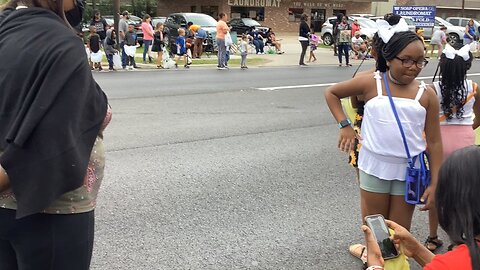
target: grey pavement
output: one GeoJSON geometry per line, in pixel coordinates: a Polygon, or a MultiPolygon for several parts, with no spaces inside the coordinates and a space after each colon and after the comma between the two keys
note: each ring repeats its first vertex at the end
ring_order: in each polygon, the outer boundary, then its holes
{"type": "MultiPolygon", "coordinates": [[[[347,165],[347,156],[336,149],[338,131],[323,98],[324,87],[302,87],[270,91],[263,91],[258,88],[339,82],[350,77],[354,69],[323,66],[306,67],[283,67],[225,71],[201,69],[162,71],[95,73],[96,79],[109,96],[114,113],[112,122],[105,132],[107,165],[96,212],[96,239],[92,266],[92,270],[129,269],[327,269],[331,267],[343,269],[361,269],[361,263],[347,253],[348,245],[362,242],[358,189],[353,169],[347,165]]],[[[422,242],[427,235],[427,214],[416,210],[412,231],[422,242]]],[[[433,74],[434,66],[430,66],[420,75],[425,76],[433,74]]],[[[412,262],[412,269],[421,269],[412,262]]],[[[448,242],[443,231],[440,236],[448,242]]],[[[479,72],[474,65],[472,72],[479,72]]]]}

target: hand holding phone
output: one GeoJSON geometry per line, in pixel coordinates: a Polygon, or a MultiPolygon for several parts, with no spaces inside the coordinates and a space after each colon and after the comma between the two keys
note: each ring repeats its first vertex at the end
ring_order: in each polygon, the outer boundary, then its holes
{"type": "Polygon", "coordinates": [[[384,260],[392,259],[398,257],[399,253],[391,239],[390,240],[391,235],[387,226],[385,220],[383,216],[379,214],[375,215],[365,216],[365,221],[367,225],[371,230],[379,246],[384,260]]]}

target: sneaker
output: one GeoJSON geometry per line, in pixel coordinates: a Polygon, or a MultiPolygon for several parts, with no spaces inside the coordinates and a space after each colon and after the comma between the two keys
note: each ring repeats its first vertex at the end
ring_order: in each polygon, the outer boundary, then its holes
{"type": "Polygon", "coordinates": [[[188,69],[189,67],[190,69],[189,65],[184,65],[184,68],[188,69]]]}
{"type": "Polygon", "coordinates": [[[226,70],[226,68],[224,67],[219,67],[216,69],[221,70],[226,70]]]}

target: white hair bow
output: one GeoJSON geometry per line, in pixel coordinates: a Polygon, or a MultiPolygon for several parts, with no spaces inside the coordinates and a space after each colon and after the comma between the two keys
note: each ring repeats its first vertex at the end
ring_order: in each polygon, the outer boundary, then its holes
{"type": "Polygon", "coordinates": [[[391,38],[395,33],[409,31],[409,29],[408,25],[405,20],[402,17],[397,24],[392,26],[387,21],[383,20],[380,19],[375,22],[377,22],[378,32],[379,37],[385,42],[383,43],[388,43],[391,38]]]}
{"type": "Polygon", "coordinates": [[[453,60],[455,57],[455,55],[457,55],[461,57],[466,61],[470,59],[470,53],[469,55],[470,49],[470,45],[466,45],[462,47],[462,48],[458,50],[454,49],[451,45],[447,44],[445,49],[443,50],[443,54],[445,54],[446,58],[451,59],[453,60]]]}

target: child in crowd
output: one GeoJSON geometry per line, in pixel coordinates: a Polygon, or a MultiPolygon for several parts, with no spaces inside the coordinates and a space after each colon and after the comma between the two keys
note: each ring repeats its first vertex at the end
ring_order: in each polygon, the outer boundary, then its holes
{"type": "Polygon", "coordinates": [[[164,32],[164,24],[160,22],[156,25],[154,32],[154,39],[152,47],[152,51],[157,53],[157,68],[163,68],[162,62],[163,58],[163,47],[165,46],[164,41],[164,35],[163,30],[164,32]]]}
{"type": "Polygon", "coordinates": [[[241,40],[240,43],[241,61],[241,68],[243,69],[247,69],[246,61],[248,53],[248,37],[246,34],[242,34],[241,40]]]}
{"type": "Polygon", "coordinates": [[[178,31],[179,36],[178,36],[176,40],[177,52],[177,58],[175,67],[178,68],[178,63],[183,56],[184,62],[184,68],[189,68],[187,61],[187,57],[186,44],[185,33],[186,35],[185,29],[181,28],[178,31]]]}
{"type": "Polygon", "coordinates": [[[90,64],[92,70],[96,69],[97,67],[99,71],[102,71],[101,61],[98,62],[91,59],[95,59],[95,57],[92,58],[92,54],[98,54],[100,50],[101,44],[101,39],[99,35],[98,36],[96,28],[95,26],[91,26],[89,27],[90,33],[88,40],[87,45],[90,51],[90,60],[91,58],[90,64]]]}
{"type": "MultiPolygon", "coordinates": [[[[470,52],[470,46],[466,45],[461,50],[456,50],[447,44],[445,49],[440,57],[439,65],[440,71],[440,80],[433,83],[438,99],[440,106],[440,114],[439,119],[443,145],[443,158],[446,159],[454,151],[461,148],[473,145],[475,141],[475,135],[474,131],[480,124],[480,98],[477,84],[471,80],[467,80],[467,72],[470,68],[472,64],[473,56],[470,52]]],[[[430,233],[424,245],[432,252],[444,244],[437,237],[438,221],[436,209],[430,209],[429,214],[430,233]]]]}
{"type": "Polygon", "coordinates": [[[362,219],[367,215],[382,214],[385,218],[395,221],[409,230],[415,206],[405,202],[407,158],[401,134],[386,91],[388,85],[394,98],[395,105],[408,142],[411,156],[416,156],[424,152],[428,143],[430,156],[431,183],[420,199],[426,203],[422,210],[432,209],[433,205],[438,173],[442,160],[442,145],[438,118],[439,108],[437,97],[434,90],[415,79],[426,64],[422,40],[415,34],[408,30],[408,25],[401,19],[391,36],[391,24],[383,20],[377,20],[379,41],[375,48],[383,48],[377,54],[377,71],[370,76],[358,76],[348,81],[342,82],[328,88],[325,93],[327,103],[340,128],[339,148],[343,151],[349,152],[354,146],[356,134],[342,109],[340,99],[352,96],[362,96],[365,102],[361,133],[362,143],[358,162],[362,219]]]}
{"type": "Polygon", "coordinates": [[[127,59],[126,63],[127,69],[132,70],[133,70],[137,67],[135,61],[135,51],[138,44],[137,40],[137,36],[135,31],[135,27],[133,24],[129,24],[127,33],[125,35],[125,46],[126,46],[130,47],[128,48],[124,49],[128,51],[127,55],[127,59]]]}
{"type": "Polygon", "coordinates": [[[118,47],[116,43],[116,34],[114,29],[108,29],[105,41],[104,48],[105,52],[109,65],[109,71],[115,71],[114,65],[113,62],[113,55],[117,53],[118,53],[118,47]]]}
{"type": "Polygon", "coordinates": [[[315,33],[312,29],[309,37],[310,53],[309,59],[308,62],[311,62],[312,58],[314,59],[313,61],[314,63],[317,59],[314,53],[315,50],[317,50],[318,42],[319,44],[320,39],[315,33]]]}
{"type": "Polygon", "coordinates": [[[441,26],[441,28],[433,33],[430,43],[431,49],[430,57],[434,58],[433,57],[433,52],[436,46],[437,48],[438,46],[438,56],[439,60],[442,54],[443,47],[447,42],[447,38],[446,33],[447,27],[443,26],[441,26]]]}

